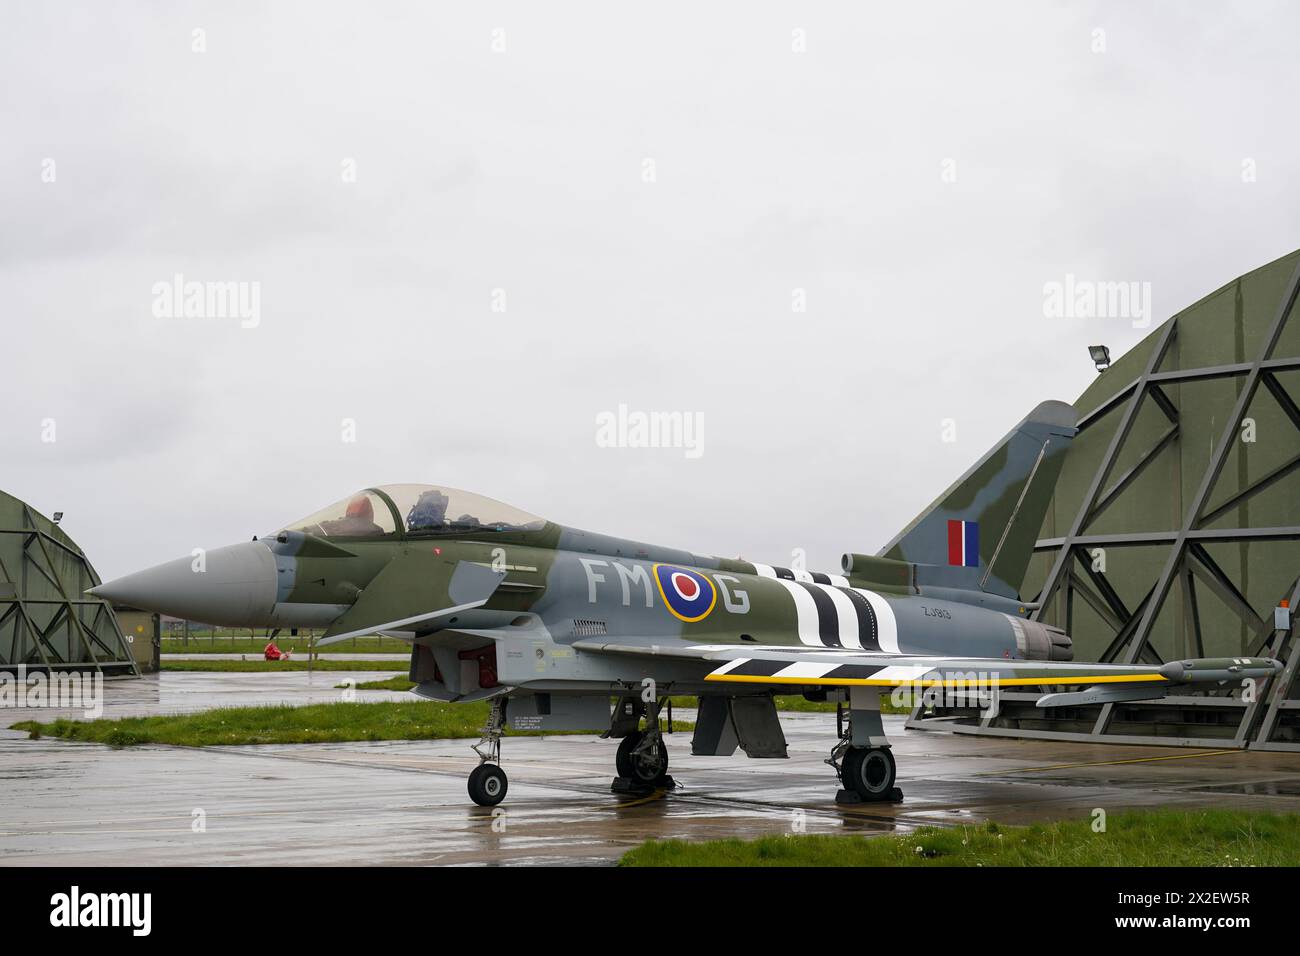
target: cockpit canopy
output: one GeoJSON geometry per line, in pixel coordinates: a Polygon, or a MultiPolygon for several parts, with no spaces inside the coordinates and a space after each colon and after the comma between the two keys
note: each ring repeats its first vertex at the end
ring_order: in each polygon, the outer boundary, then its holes
{"type": "Polygon", "coordinates": [[[539,530],[546,524],[544,519],[490,498],[444,486],[413,484],[397,484],[364,489],[282,529],[329,538],[354,537],[407,536],[539,530]]]}

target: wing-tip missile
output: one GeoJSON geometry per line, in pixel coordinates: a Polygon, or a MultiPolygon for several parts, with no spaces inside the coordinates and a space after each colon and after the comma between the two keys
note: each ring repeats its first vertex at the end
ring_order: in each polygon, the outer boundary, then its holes
{"type": "Polygon", "coordinates": [[[1243,658],[1222,658],[1173,661],[1161,666],[1159,673],[1173,683],[1219,682],[1269,678],[1281,672],[1283,666],[1281,662],[1270,658],[1243,658]]]}

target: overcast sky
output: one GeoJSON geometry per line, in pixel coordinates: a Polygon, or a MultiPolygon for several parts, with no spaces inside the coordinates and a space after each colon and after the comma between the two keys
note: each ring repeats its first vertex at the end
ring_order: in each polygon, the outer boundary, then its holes
{"type": "Polygon", "coordinates": [[[444,483],[494,496],[566,524],[710,553],[784,563],[802,547],[812,568],[835,566],[843,550],[875,551],[1041,399],[1074,400],[1095,376],[1085,346],[1104,341],[1117,356],[1146,334],[1131,319],[1045,316],[1044,284],[1066,279],[1150,283],[1155,324],[1232,278],[1299,246],[1300,132],[1295,122],[1300,8],[1285,4],[486,3],[86,3],[6,3],[0,28],[0,488],[54,513],[106,577],[274,529],[362,486],[399,481],[444,483]],[[701,451],[599,447],[596,417],[621,405],[642,412],[682,411],[703,419],[701,451]],[[259,321],[157,315],[155,285],[184,280],[246,283],[260,295],[259,321]]]}

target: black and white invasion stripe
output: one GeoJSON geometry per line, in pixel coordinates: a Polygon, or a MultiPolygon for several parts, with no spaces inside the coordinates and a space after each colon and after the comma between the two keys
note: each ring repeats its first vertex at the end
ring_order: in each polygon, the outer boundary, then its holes
{"type": "Polygon", "coordinates": [[[755,574],[779,581],[790,594],[796,610],[798,635],[803,644],[814,647],[825,647],[893,653],[899,653],[897,626],[891,607],[880,595],[866,589],[851,587],[845,576],[808,572],[755,564],[755,574]]]}
{"type": "Polygon", "coordinates": [[[869,682],[876,684],[896,686],[914,681],[933,671],[932,665],[896,665],[815,661],[788,662],[777,660],[741,658],[729,662],[710,673],[707,679],[712,680],[732,681],[769,679],[774,683],[803,683],[812,684],[842,682],[869,682]]]}
{"type": "Polygon", "coordinates": [[[760,576],[789,581],[824,584],[847,587],[849,582],[843,575],[831,574],[778,567],[754,563],[755,573],[760,576]]]}

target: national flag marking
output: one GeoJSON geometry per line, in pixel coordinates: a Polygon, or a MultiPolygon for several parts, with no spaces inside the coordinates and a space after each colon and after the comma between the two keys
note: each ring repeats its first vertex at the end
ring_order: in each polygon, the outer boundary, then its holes
{"type": "Polygon", "coordinates": [[[979,567],[979,533],[978,522],[950,518],[947,523],[948,541],[948,561],[950,566],[967,567],[979,567]]]}

